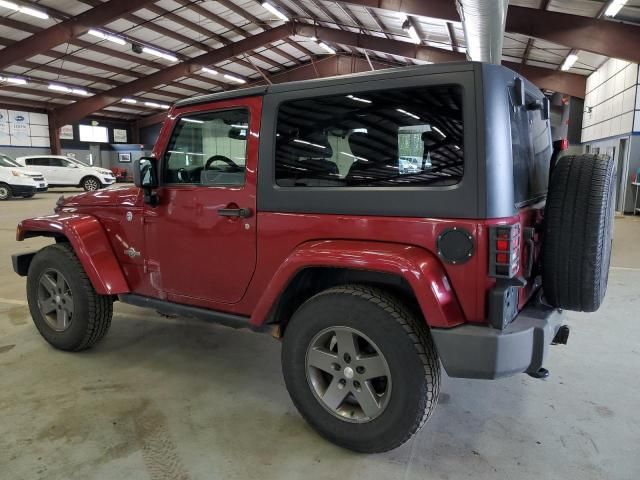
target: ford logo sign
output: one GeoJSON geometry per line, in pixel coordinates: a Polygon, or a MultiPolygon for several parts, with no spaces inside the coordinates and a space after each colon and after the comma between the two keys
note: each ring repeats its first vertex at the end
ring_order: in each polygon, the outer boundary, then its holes
{"type": "Polygon", "coordinates": [[[24,121],[26,117],[19,115],[15,117],[15,120],[21,122],[19,121],[24,121]]]}

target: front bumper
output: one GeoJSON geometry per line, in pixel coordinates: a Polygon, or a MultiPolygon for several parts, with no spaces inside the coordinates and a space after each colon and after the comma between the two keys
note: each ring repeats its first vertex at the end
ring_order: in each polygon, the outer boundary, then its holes
{"type": "Polygon", "coordinates": [[[20,196],[31,195],[35,194],[36,190],[36,186],[32,184],[30,185],[26,185],[10,184],[11,189],[14,196],[20,196]]]}
{"type": "Polygon", "coordinates": [[[492,379],[504,377],[524,372],[535,373],[541,368],[548,352],[548,348],[562,324],[562,317],[557,309],[544,305],[536,299],[526,306],[503,331],[487,326],[464,325],[448,329],[431,328],[431,332],[439,355],[447,374],[452,377],[484,379],[492,379]]]}

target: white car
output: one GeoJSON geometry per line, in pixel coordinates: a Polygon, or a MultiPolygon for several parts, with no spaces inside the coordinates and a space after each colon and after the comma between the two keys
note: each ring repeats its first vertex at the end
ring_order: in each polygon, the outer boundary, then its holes
{"type": "Polygon", "coordinates": [[[0,153],[0,200],[7,200],[14,196],[28,198],[33,197],[36,192],[43,192],[47,191],[48,187],[47,183],[42,173],[25,168],[6,155],[0,153]]]}
{"type": "Polygon", "coordinates": [[[86,191],[93,191],[110,185],[116,182],[116,178],[110,170],[98,167],[94,167],[86,164],[80,161],[69,157],[56,155],[39,155],[35,156],[26,156],[17,158],[18,163],[28,167],[34,167],[43,172],[50,186],[63,187],[81,187],[86,191]]]}

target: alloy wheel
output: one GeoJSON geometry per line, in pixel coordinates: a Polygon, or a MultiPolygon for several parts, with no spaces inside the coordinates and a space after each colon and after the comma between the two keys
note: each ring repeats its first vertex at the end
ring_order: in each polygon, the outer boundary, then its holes
{"type": "Polygon", "coordinates": [[[74,306],[73,295],[67,281],[61,272],[55,269],[48,269],[40,276],[38,287],[38,307],[48,326],[57,332],[62,332],[68,329],[73,320],[74,306]]]}
{"type": "Polygon", "coordinates": [[[9,196],[9,192],[8,187],[2,186],[0,186],[0,200],[4,200],[8,198],[9,196]]]}
{"type": "Polygon", "coordinates": [[[97,181],[94,179],[90,178],[86,180],[85,180],[84,184],[85,190],[89,191],[93,191],[98,190],[99,186],[97,181]]]}
{"type": "Polygon", "coordinates": [[[360,423],[368,422],[379,416],[387,406],[390,397],[392,384],[390,371],[386,360],[374,342],[361,332],[352,328],[340,326],[324,329],[314,337],[307,348],[306,359],[306,374],[309,385],[320,404],[333,415],[345,421],[360,423]]]}

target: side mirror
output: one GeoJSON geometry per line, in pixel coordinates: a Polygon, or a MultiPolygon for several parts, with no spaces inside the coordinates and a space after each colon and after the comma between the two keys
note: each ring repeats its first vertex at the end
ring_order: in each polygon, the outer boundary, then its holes
{"type": "Polygon", "coordinates": [[[521,107],[525,105],[525,86],[523,81],[520,77],[516,77],[514,81],[514,88],[515,96],[514,100],[515,106],[521,107]]]}
{"type": "Polygon", "coordinates": [[[134,166],[133,170],[134,182],[136,186],[145,189],[153,189],[158,187],[157,172],[157,160],[152,157],[143,157],[134,161],[134,166]]]}
{"type": "Polygon", "coordinates": [[[134,161],[133,175],[134,177],[134,184],[144,190],[144,199],[145,203],[155,206],[158,202],[158,197],[152,190],[158,187],[157,163],[157,159],[153,157],[143,157],[134,161]]]}

